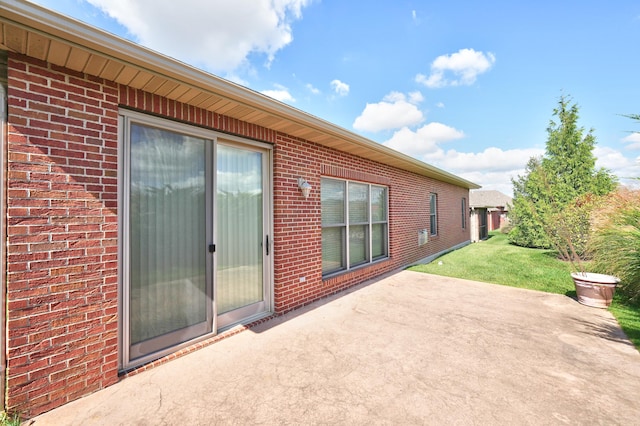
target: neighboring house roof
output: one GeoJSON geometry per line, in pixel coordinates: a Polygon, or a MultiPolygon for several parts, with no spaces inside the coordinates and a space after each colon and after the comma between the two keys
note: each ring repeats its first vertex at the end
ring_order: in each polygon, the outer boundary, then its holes
{"type": "Polygon", "coordinates": [[[512,203],[512,197],[504,194],[496,190],[475,190],[470,192],[469,199],[469,206],[473,208],[490,208],[503,207],[508,211],[512,203]]]}
{"type": "Polygon", "coordinates": [[[443,170],[420,161],[319,118],[262,94],[226,80],[89,25],[34,4],[19,0],[5,0],[0,3],[0,47],[77,71],[93,75],[137,89],[271,129],[361,157],[470,189],[480,188],[480,186],[443,170]]]}

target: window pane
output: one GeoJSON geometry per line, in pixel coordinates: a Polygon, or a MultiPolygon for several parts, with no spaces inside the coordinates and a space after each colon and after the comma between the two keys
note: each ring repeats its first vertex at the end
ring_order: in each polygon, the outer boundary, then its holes
{"type": "Polygon", "coordinates": [[[387,224],[372,224],[372,255],[373,259],[387,255],[387,224]]]}
{"type": "Polygon", "coordinates": [[[369,207],[368,198],[369,185],[353,183],[349,183],[349,219],[350,223],[362,223],[368,221],[368,211],[369,207]]]}
{"type": "Polygon", "coordinates": [[[466,227],[466,198],[462,198],[461,205],[462,226],[463,229],[467,228],[466,227]]]}
{"type": "Polygon", "coordinates": [[[368,261],[367,249],[368,231],[368,225],[355,225],[349,227],[349,257],[350,267],[368,261]]]}
{"type": "Polygon", "coordinates": [[[332,224],[341,224],[345,223],[345,217],[344,213],[345,207],[345,182],[331,179],[321,179],[321,199],[322,223],[323,225],[332,224]]]}
{"type": "Polygon", "coordinates": [[[344,240],[343,236],[345,231],[345,227],[334,227],[330,228],[322,228],[322,270],[323,274],[334,272],[345,268],[344,259],[344,240]]]}
{"type": "Polygon", "coordinates": [[[430,234],[433,235],[437,235],[437,194],[430,194],[430,234]]]}
{"type": "Polygon", "coordinates": [[[371,201],[372,221],[386,221],[387,215],[386,188],[373,186],[371,188],[371,201]]]}
{"type": "Polygon", "coordinates": [[[262,301],[264,297],[263,284],[263,224],[262,153],[219,144],[217,148],[217,243],[218,247],[217,284],[217,306],[219,314],[262,301]]]}
{"type": "Polygon", "coordinates": [[[129,227],[130,245],[129,249],[130,263],[130,340],[132,345],[205,321],[207,311],[206,270],[205,211],[205,141],[163,130],[131,124],[130,207],[129,227]]]}

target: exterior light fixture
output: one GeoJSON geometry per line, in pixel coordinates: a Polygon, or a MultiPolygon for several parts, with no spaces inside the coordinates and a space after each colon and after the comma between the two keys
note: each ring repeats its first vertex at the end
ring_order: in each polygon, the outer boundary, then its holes
{"type": "Polygon", "coordinates": [[[299,176],[298,181],[298,186],[300,189],[305,199],[309,197],[312,187],[306,180],[299,176]]]}

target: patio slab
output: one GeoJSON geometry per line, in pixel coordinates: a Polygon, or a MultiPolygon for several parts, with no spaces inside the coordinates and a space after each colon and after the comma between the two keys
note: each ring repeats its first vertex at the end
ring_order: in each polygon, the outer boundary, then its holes
{"type": "Polygon", "coordinates": [[[628,340],[609,311],[584,306],[569,297],[406,271],[402,271],[269,321],[251,329],[153,369],[125,379],[108,388],[27,421],[36,426],[52,425],[283,424],[600,424],[637,424],[640,411],[640,354],[628,340]]]}

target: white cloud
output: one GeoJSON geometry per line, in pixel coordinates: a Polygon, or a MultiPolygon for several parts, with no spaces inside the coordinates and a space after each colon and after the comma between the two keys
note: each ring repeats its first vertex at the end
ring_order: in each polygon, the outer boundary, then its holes
{"type": "Polygon", "coordinates": [[[302,9],[313,0],[239,0],[235,1],[215,0],[206,1],[196,0],[87,0],[93,5],[99,8],[126,28],[141,44],[197,66],[202,66],[216,72],[231,72],[246,64],[246,59],[249,54],[256,53],[265,55],[268,67],[277,52],[293,40],[291,23],[302,17],[302,9]]]}
{"type": "MultiPolygon", "coordinates": [[[[483,189],[495,189],[512,196],[512,188],[511,179],[524,175],[526,164],[531,157],[544,155],[544,149],[515,149],[503,150],[499,148],[492,147],[478,153],[459,152],[455,150],[444,151],[440,149],[424,154],[420,159],[483,186],[483,189]]],[[[596,166],[606,168],[619,178],[621,184],[632,187],[640,187],[640,182],[634,178],[640,176],[640,158],[629,158],[624,156],[622,152],[612,148],[596,146],[594,153],[597,159],[596,166]]]]}
{"type": "MultiPolygon", "coordinates": [[[[524,175],[527,162],[531,157],[544,155],[544,150],[535,148],[525,149],[511,149],[505,150],[495,147],[491,147],[477,153],[467,152],[460,152],[453,149],[445,151],[440,147],[438,142],[425,140],[422,145],[423,149],[417,155],[405,150],[407,154],[480,185],[485,189],[495,189],[512,196],[512,189],[511,179],[524,175]]],[[[640,182],[635,178],[640,176],[640,157],[634,159],[626,157],[619,151],[612,148],[596,146],[594,153],[597,159],[596,166],[608,169],[619,178],[620,183],[629,187],[640,188],[640,182]]]]}
{"type": "Polygon", "coordinates": [[[454,149],[447,150],[443,149],[442,145],[465,137],[464,132],[447,125],[436,122],[431,122],[414,131],[406,127],[396,131],[392,137],[383,144],[432,165],[455,174],[474,183],[481,185],[486,189],[495,189],[511,196],[512,190],[511,179],[523,174],[528,160],[533,156],[539,156],[545,153],[543,149],[513,149],[505,150],[495,147],[491,147],[477,153],[469,152],[460,152],[454,149]]]}
{"type": "Polygon", "coordinates": [[[636,132],[637,133],[633,133],[626,137],[622,139],[622,142],[627,143],[626,148],[626,149],[633,150],[640,150],[640,133],[636,132]]]}
{"type": "Polygon", "coordinates": [[[516,149],[504,150],[494,147],[487,148],[483,151],[478,153],[462,152],[452,149],[446,151],[442,148],[441,144],[460,139],[465,136],[464,132],[441,123],[431,122],[415,131],[405,128],[398,131],[384,144],[399,151],[447,170],[454,170],[458,173],[483,172],[503,172],[524,168],[530,157],[543,155],[545,150],[537,149],[516,149]]]}
{"type": "Polygon", "coordinates": [[[502,172],[523,169],[530,158],[536,156],[540,156],[544,154],[544,150],[538,149],[514,149],[504,150],[494,147],[490,147],[479,153],[473,153],[459,152],[453,149],[449,150],[436,160],[443,167],[447,169],[454,169],[460,172],[484,172],[488,171],[497,172],[502,172]]]}
{"type": "MultiPolygon", "coordinates": [[[[479,153],[461,153],[451,150],[445,153],[443,158],[436,158],[437,155],[426,156],[423,160],[456,174],[466,179],[479,184],[485,189],[495,189],[512,196],[512,188],[511,179],[524,175],[526,164],[530,157],[543,155],[544,151],[540,149],[525,149],[503,150],[496,148],[489,148],[479,153]],[[431,157],[435,161],[429,161],[431,157]]],[[[619,178],[619,182],[624,185],[636,188],[640,187],[640,182],[634,178],[640,176],[640,158],[635,159],[626,157],[619,151],[612,148],[596,146],[593,154],[597,157],[596,166],[606,168],[619,178]]]]}
{"type": "Polygon", "coordinates": [[[437,144],[463,138],[465,133],[454,128],[438,122],[431,122],[414,131],[406,127],[396,131],[390,139],[383,144],[396,150],[423,160],[430,156],[437,155],[442,151],[437,144]]]}
{"type": "Polygon", "coordinates": [[[393,103],[402,101],[406,101],[406,97],[403,93],[395,91],[393,91],[383,97],[383,101],[393,103]]]}
{"type": "Polygon", "coordinates": [[[480,185],[485,189],[498,190],[508,195],[512,195],[513,190],[511,180],[524,174],[526,165],[531,157],[544,155],[544,149],[511,149],[505,150],[495,147],[490,147],[478,153],[460,152],[453,149],[446,151],[441,150],[431,155],[426,155],[423,160],[434,165],[480,185]]]}
{"type": "Polygon", "coordinates": [[[364,110],[355,120],[353,124],[354,128],[361,131],[377,132],[383,130],[398,129],[403,127],[416,125],[424,120],[424,115],[415,104],[421,102],[423,98],[419,92],[415,92],[409,95],[409,99],[403,94],[399,92],[392,92],[383,98],[383,101],[372,104],[367,103],[364,110]]]}
{"type": "Polygon", "coordinates": [[[449,55],[443,55],[438,57],[432,62],[430,75],[418,74],[414,80],[430,88],[437,88],[449,86],[472,85],[476,80],[477,76],[489,70],[495,62],[495,56],[492,52],[485,53],[471,49],[462,49],[457,52],[449,55]],[[454,78],[447,78],[451,73],[454,78]]]}
{"type": "Polygon", "coordinates": [[[445,108],[445,104],[442,102],[438,102],[436,105],[437,108],[445,108]]]}
{"type": "Polygon", "coordinates": [[[433,164],[480,185],[485,189],[495,189],[512,196],[512,186],[511,179],[524,175],[526,165],[531,157],[538,157],[544,154],[544,150],[535,148],[523,149],[509,149],[505,150],[495,147],[490,147],[478,153],[459,152],[455,150],[449,150],[440,158],[434,158],[433,164]]]}
{"type": "Polygon", "coordinates": [[[349,85],[339,80],[335,79],[330,82],[330,85],[335,92],[337,94],[341,96],[346,96],[349,92],[350,88],[349,85]]]}
{"type": "Polygon", "coordinates": [[[417,91],[409,93],[409,102],[413,104],[417,104],[422,102],[424,101],[424,97],[421,92],[417,91]]]}
{"type": "Polygon", "coordinates": [[[513,197],[513,186],[511,182],[511,178],[517,178],[518,175],[523,175],[525,171],[524,166],[522,169],[518,169],[506,172],[466,172],[458,173],[457,175],[465,179],[481,186],[483,190],[496,190],[513,197]]]}
{"type": "Polygon", "coordinates": [[[596,167],[603,167],[611,171],[613,174],[617,176],[622,184],[634,187],[638,185],[637,177],[640,177],[640,157],[633,159],[626,157],[618,150],[608,147],[596,146],[594,150],[594,154],[596,157],[596,167]]]}
{"type": "Polygon", "coordinates": [[[305,86],[311,93],[315,95],[320,94],[320,90],[316,88],[311,84],[306,84],[306,86],[305,86]]]}
{"type": "Polygon", "coordinates": [[[276,85],[277,88],[273,90],[265,90],[261,92],[266,95],[282,102],[288,102],[292,103],[295,102],[294,97],[289,93],[288,89],[280,85],[276,85]]]}

